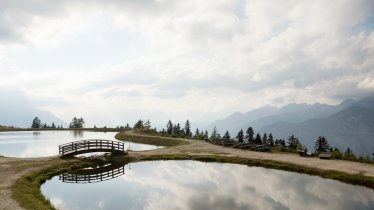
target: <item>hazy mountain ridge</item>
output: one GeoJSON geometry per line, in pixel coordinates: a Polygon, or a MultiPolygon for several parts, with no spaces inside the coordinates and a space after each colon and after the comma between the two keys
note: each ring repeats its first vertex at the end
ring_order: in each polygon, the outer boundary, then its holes
{"type": "Polygon", "coordinates": [[[265,116],[255,111],[264,109],[262,107],[246,113],[253,114],[251,118],[245,118],[246,116],[242,114],[240,120],[235,121],[234,114],[230,116],[229,121],[225,118],[210,125],[210,127],[214,127],[215,123],[219,121],[218,131],[221,133],[228,129],[233,137],[241,129],[245,129],[250,126],[262,133],[267,133],[272,132],[275,138],[286,138],[293,133],[311,150],[313,149],[315,140],[320,136],[325,136],[331,145],[344,150],[349,146],[357,155],[374,153],[374,95],[357,101],[353,99],[348,99],[336,106],[316,103],[312,105],[308,104],[290,104],[280,108],[273,107],[273,112],[265,116]],[[247,121],[243,125],[242,121],[247,121]],[[230,125],[225,128],[224,125],[230,125]]]}
{"type": "Polygon", "coordinates": [[[50,125],[54,122],[56,126],[59,125],[67,126],[67,123],[60,119],[50,112],[44,110],[40,110],[36,108],[30,103],[30,99],[28,99],[24,93],[16,89],[8,89],[4,90],[0,89],[0,98],[3,98],[0,101],[0,125],[26,128],[31,126],[33,120],[36,116],[43,122],[41,123],[46,123],[50,125]]]}

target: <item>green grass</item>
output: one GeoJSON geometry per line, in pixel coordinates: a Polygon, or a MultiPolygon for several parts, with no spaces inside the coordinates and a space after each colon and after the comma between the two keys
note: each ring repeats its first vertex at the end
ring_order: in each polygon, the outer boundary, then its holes
{"type": "Polygon", "coordinates": [[[26,209],[34,210],[37,209],[55,209],[49,201],[42,194],[40,190],[41,185],[47,180],[55,176],[67,171],[89,166],[91,164],[87,162],[76,162],[72,163],[70,162],[58,165],[57,165],[35,172],[27,174],[18,179],[15,183],[11,188],[12,193],[12,197],[19,202],[20,206],[26,209]]]}
{"type": "MultiPolygon", "coordinates": [[[[336,180],[351,184],[365,186],[374,190],[374,177],[369,177],[358,174],[349,174],[332,170],[323,170],[287,163],[268,160],[261,160],[236,157],[231,157],[215,155],[197,155],[175,154],[165,154],[163,155],[156,155],[138,158],[133,158],[126,156],[112,156],[108,158],[111,163],[121,165],[133,162],[163,160],[193,160],[207,162],[229,163],[260,167],[282,170],[306,174],[319,176],[324,178],[336,180]]],[[[53,166],[46,169],[24,175],[12,186],[12,195],[14,199],[18,201],[23,208],[28,209],[54,209],[51,203],[42,194],[40,190],[41,185],[47,180],[66,171],[74,170],[94,164],[93,162],[70,162],[53,166]]]]}
{"type": "Polygon", "coordinates": [[[125,141],[129,141],[137,143],[148,144],[159,146],[163,146],[167,147],[183,145],[188,144],[188,142],[186,141],[170,138],[161,137],[153,136],[142,136],[127,134],[125,132],[121,132],[115,135],[115,137],[116,139],[125,141]]]}

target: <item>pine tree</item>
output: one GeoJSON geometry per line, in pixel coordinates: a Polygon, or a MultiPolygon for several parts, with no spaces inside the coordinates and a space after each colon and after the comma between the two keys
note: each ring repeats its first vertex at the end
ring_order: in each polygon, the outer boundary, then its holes
{"type": "Polygon", "coordinates": [[[144,129],[144,127],[143,120],[139,120],[134,124],[133,128],[136,129],[144,129]]]}
{"type": "Polygon", "coordinates": [[[168,135],[172,135],[173,131],[173,125],[171,121],[172,120],[169,120],[166,127],[167,127],[166,130],[166,131],[168,135]]]}
{"type": "Polygon", "coordinates": [[[254,143],[254,131],[252,127],[250,127],[246,130],[246,134],[247,134],[245,138],[246,138],[249,143],[254,143]]]}
{"type": "Polygon", "coordinates": [[[208,135],[209,136],[207,129],[204,134],[204,139],[208,139],[208,135]]]}
{"type": "Polygon", "coordinates": [[[36,116],[33,120],[31,127],[32,128],[41,128],[41,120],[37,117],[36,116]]]}
{"type": "Polygon", "coordinates": [[[144,123],[144,128],[146,129],[150,129],[151,127],[151,123],[148,119],[147,122],[144,123]]]}
{"type": "Polygon", "coordinates": [[[199,138],[200,134],[200,132],[198,128],[197,128],[195,132],[194,138],[199,138]]]}
{"type": "Polygon", "coordinates": [[[184,127],[185,135],[186,137],[190,138],[192,136],[191,127],[189,120],[188,119],[185,123],[185,129],[184,127]]]}
{"type": "Polygon", "coordinates": [[[268,145],[272,147],[274,146],[274,142],[272,133],[270,133],[269,136],[268,141],[268,145]]]}
{"type": "Polygon", "coordinates": [[[330,147],[325,137],[323,136],[319,136],[315,143],[315,152],[317,153],[321,152],[325,152],[329,150],[330,147]]]}
{"type": "Polygon", "coordinates": [[[231,138],[230,135],[228,131],[226,131],[223,137],[223,139],[228,140],[232,139],[231,138]]]}
{"type": "Polygon", "coordinates": [[[244,140],[244,136],[242,128],[238,133],[236,137],[236,139],[239,141],[237,142],[241,142],[241,144],[244,140]]]}
{"type": "Polygon", "coordinates": [[[262,139],[262,144],[266,145],[267,143],[267,135],[268,134],[264,133],[262,139]]]}
{"type": "Polygon", "coordinates": [[[293,134],[290,136],[289,137],[287,140],[288,140],[287,144],[288,142],[288,147],[292,150],[296,150],[297,146],[299,143],[298,137],[297,139],[293,134]]]}
{"type": "Polygon", "coordinates": [[[216,127],[214,127],[213,131],[212,131],[210,139],[213,140],[215,140],[219,138],[219,135],[217,131],[216,127]]]}
{"type": "Polygon", "coordinates": [[[255,138],[254,143],[259,144],[263,143],[262,142],[261,137],[259,133],[257,133],[255,138]]]}

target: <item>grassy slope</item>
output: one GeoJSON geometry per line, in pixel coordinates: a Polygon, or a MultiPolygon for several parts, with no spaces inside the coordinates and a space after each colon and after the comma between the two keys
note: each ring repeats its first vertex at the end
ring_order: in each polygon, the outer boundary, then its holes
{"type": "Polygon", "coordinates": [[[127,134],[125,132],[121,132],[117,134],[116,134],[115,138],[119,140],[129,141],[137,143],[148,144],[159,146],[163,146],[167,147],[188,144],[188,142],[186,141],[170,138],[160,137],[151,137],[141,136],[137,135],[127,134]]]}

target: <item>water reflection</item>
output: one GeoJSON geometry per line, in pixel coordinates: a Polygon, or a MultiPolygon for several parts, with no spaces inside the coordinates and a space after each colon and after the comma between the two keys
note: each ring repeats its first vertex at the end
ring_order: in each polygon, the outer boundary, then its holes
{"type": "MultiPolygon", "coordinates": [[[[24,131],[22,132],[0,132],[0,155],[11,157],[41,157],[58,155],[58,146],[62,144],[74,141],[85,139],[97,139],[116,140],[114,137],[117,132],[100,132],[78,131],[39,131],[35,133],[32,131],[24,131]]],[[[151,145],[131,143],[131,150],[146,150],[160,148],[156,146],[151,145]]]]}
{"type": "Polygon", "coordinates": [[[374,194],[373,190],[358,186],[354,186],[335,181],[313,176],[256,167],[249,167],[241,165],[196,162],[192,161],[156,161],[154,162],[144,162],[132,164],[132,170],[128,170],[125,175],[105,182],[81,185],[74,184],[68,185],[61,182],[58,176],[46,182],[41,189],[43,194],[57,207],[61,209],[203,209],[316,209],[374,209],[374,194]]]}
{"type": "Polygon", "coordinates": [[[99,182],[105,181],[116,178],[125,174],[125,166],[123,165],[108,165],[100,167],[84,169],[70,172],[59,175],[59,180],[66,183],[74,183],[81,184],[99,182]]]}

